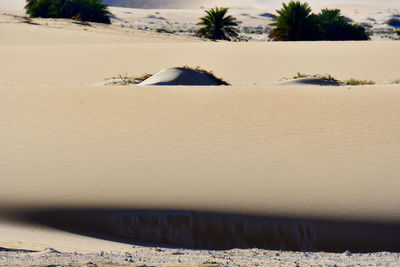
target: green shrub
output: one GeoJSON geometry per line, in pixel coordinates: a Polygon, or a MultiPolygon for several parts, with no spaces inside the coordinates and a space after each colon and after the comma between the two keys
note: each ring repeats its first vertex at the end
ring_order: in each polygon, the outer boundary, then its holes
{"type": "Polygon", "coordinates": [[[387,22],[386,20],[386,24],[387,24],[392,27],[400,27],[400,19],[396,18],[393,18],[389,19],[387,22]]]}
{"type": "Polygon", "coordinates": [[[278,15],[274,16],[275,21],[270,25],[275,27],[270,31],[271,40],[282,41],[298,41],[302,40],[306,41],[315,40],[368,40],[369,36],[363,26],[350,24],[348,19],[341,15],[339,9],[324,9],[318,14],[311,13],[311,9],[307,3],[301,3],[298,1],[291,1],[287,4],[283,3],[283,8],[277,11],[278,15]]]}
{"type": "Polygon", "coordinates": [[[32,17],[55,18],[79,18],[79,20],[86,21],[105,23],[110,24],[110,18],[111,14],[108,10],[106,6],[102,4],[101,0],[27,0],[26,9],[26,13],[32,17]]]}

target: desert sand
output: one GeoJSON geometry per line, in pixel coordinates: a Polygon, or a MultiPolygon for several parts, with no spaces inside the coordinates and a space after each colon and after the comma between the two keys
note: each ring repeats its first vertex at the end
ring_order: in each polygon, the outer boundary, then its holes
{"type": "MultiPolygon", "coordinates": [[[[144,31],[115,22],[111,25],[84,25],[68,20],[21,18],[21,1],[3,1],[0,6],[4,14],[0,15],[0,173],[0,265],[21,264],[71,264],[162,265],[175,264],[225,266],[303,266],[316,265],[329,266],[370,265],[398,266],[400,259],[400,164],[400,86],[393,81],[400,79],[400,41],[336,42],[213,42],[185,35],[144,31]],[[141,75],[183,65],[200,66],[227,80],[232,86],[139,86],[95,85],[120,74],[141,75]],[[377,84],[368,86],[329,86],[305,85],[290,79],[298,72],[312,74],[327,73],[341,80],[352,78],[374,80],[377,84]]],[[[178,21],[184,7],[175,2],[174,10],[152,5],[152,13],[173,12],[178,21]]],[[[365,8],[395,9],[396,3],[371,1],[365,8]]],[[[132,16],[148,9],[113,7],[113,13],[133,12],[132,16]]],[[[250,10],[260,12],[264,7],[255,6],[250,10]]],[[[203,12],[193,5],[189,12],[203,12]]],[[[361,3],[351,2],[352,8],[361,3]]]]}

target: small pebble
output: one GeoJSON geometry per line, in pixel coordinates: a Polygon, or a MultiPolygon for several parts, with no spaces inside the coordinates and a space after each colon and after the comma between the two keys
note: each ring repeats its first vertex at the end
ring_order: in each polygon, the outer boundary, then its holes
{"type": "Polygon", "coordinates": [[[347,256],[351,256],[352,255],[350,251],[348,250],[347,250],[343,253],[347,256]]]}

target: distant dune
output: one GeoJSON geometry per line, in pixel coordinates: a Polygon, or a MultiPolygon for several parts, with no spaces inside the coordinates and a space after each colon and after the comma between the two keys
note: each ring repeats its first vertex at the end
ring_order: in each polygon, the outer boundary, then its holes
{"type": "MultiPolygon", "coordinates": [[[[276,8],[281,6],[283,2],[288,2],[290,1],[276,0],[102,0],[106,5],[118,7],[125,7],[143,9],[195,9],[203,7],[206,8],[215,6],[255,8],[276,8]]],[[[390,0],[383,1],[375,0],[352,0],[348,1],[326,0],[310,0],[303,2],[307,2],[312,6],[320,7],[320,6],[343,5],[375,5],[379,6],[386,5],[398,5],[398,1],[390,0]]]]}
{"type": "Polygon", "coordinates": [[[226,1],[216,0],[189,0],[191,1],[183,0],[103,0],[103,3],[110,6],[125,7],[143,9],[195,9],[205,7],[219,6],[238,7],[246,7],[257,6],[257,1],[249,1],[230,0],[226,1]]]}
{"type": "MultiPolygon", "coordinates": [[[[103,3],[112,7],[122,7],[142,9],[190,9],[207,8],[215,6],[222,6],[234,8],[277,8],[281,6],[283,2],[287,2],[289,1],[277,0],[102,0],[103,3]]],[[[314,8],[329,6],[346,5],[357,5],[380,6],[399,6],[399,2],[396,0],[387,0],[383,1],[377,0],[351,0],[347,1],[343,0],[342,1],[332,0],[309,0],[303,2],[307,2],[314,8]]],[[[20,13],[24,12],[23,8],[25,4],[26,0],[0,0],[0,10],[3,12],[20,13]]]]}

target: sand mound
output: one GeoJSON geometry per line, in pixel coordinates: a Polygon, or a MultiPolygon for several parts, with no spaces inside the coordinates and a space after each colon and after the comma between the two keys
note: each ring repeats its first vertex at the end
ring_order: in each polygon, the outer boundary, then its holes
{"type": "Polygon", "coordinates": [[[219,79],[214,77],[211,73],[207,73],[198,69],[193,69],[182,67],[178,68],[167,68],[160,71],[156,73],[149,78],[140,83],[139,85],[184,85],[205,86],[210,85],[208,86],[227,84],[219,79]]]}
{"type": "Polygon", "coordinates": [[[339,86],[343,84],[338,81],[327,79],[320,77],[307,77],[305,78],[300,78],[286,81],[279,83],[279,85],[290,86],[294,86],[292,85],[299,86],[306,86],[310,85],[325,86],[339,86]]]}

